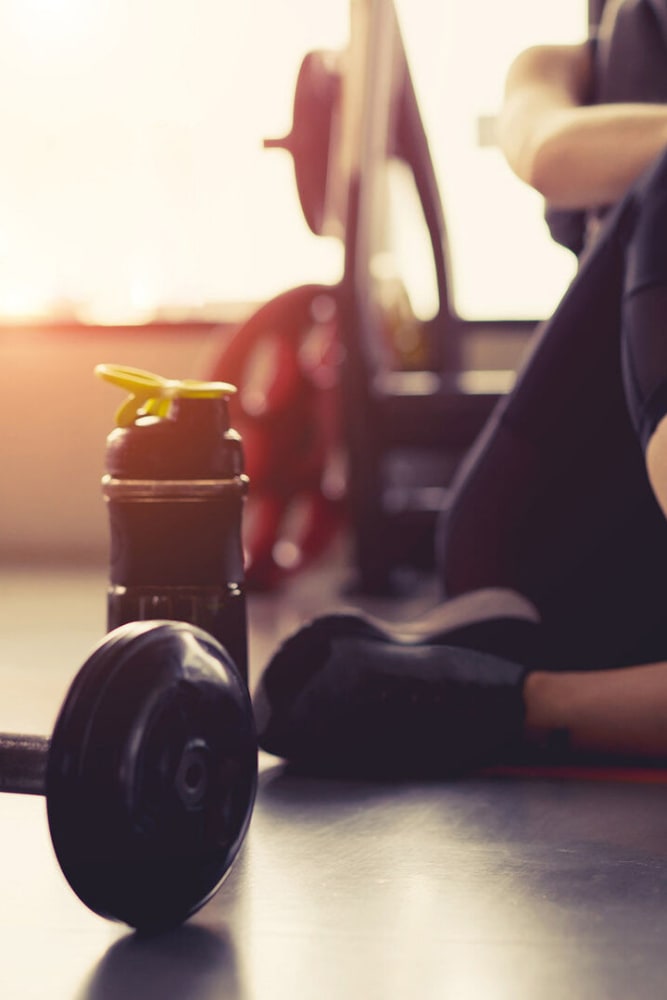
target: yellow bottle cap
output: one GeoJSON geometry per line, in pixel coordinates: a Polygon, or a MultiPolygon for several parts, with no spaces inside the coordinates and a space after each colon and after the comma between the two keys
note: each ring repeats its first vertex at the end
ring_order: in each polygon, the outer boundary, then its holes
{"type": "Polygon", "coordinates": [[[236,393],[236,387],[228,383],[215,381],[210,382],[191,379],[171,380],[144,370],[132,367],[109,364],[100,364],[95,367],[95,374],[104,380],[129,392],[129,396],[122,404],[116,414],[116,424],[120,427],[130,426],[138,416],[152,416],[165,417],[173,400],[179,398],[203,399],[224,398],[236,393]]]}

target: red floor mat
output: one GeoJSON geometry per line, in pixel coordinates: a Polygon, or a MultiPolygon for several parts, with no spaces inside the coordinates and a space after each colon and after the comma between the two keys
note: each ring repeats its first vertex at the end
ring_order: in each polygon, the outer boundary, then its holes
{"type": "Polygon", "coordinates": [[[479,773],[485,776],[512,777],[529,777],[549,779],[611,782],[630,782],[648,784],[667,784],[667,768],[662,767],[656,768],[624,766],[595,765],[500,765],[485,769],[479,773]]]}

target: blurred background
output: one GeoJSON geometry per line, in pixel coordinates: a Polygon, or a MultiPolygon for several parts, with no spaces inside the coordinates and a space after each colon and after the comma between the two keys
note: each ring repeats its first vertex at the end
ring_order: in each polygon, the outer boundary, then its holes
{"type": "MultiPolygon", "coordinates": [[[[117,395],[92,377],[94,364],[107,360],[154,369],[174,377],[208,372],[224,337],[266,300],[305,281],[336,285],[344,271],[344,246],[338,236],[313,234],[301,212],[291,157],[263,147],[263,139],[290,132],[296,77],[304,54],[312,49],[344,50],[349,41],[351,4],[345,0],[316,5],[308,0],[250,0],[242,6],[199,0],[0,0],[0,471],[0,557],[6,562],[32,560],[102,560],[106,549],[106,523],[99,490],[105,436],[112,424],[117,395]]],[[[452,308],[468,322],[537,320],[549,313],[574,272],[575,258],[550,240],[540,199],[511,175],[493,141],[493,120],[501,98],[504,76],[513,56],[532,41],[579,41],[586,33],[588,10],[585,0],[538,4],[525,0],[396,0],[396,9],[448,225],[452,308]]],[[[404,213],[399,242],[416,313],[429,308],[428,247],[415,217],[404,213]]]]}

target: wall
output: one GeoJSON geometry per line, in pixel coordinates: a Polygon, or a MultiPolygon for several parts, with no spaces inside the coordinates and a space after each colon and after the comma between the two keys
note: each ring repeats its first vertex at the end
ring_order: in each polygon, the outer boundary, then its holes
{"type": "Polygon", "coordinates": [[[109,328],[36,330],[21,328],[0,330],[0,563],[60,561],[102,563],[107,557],[107,523],[100,487],[106,435],[113,426],[115,410],[123,398],[120,390],[104,383],[93,375],[94,366],[102,361],[138,366],[175,378],[205,376],[226,333],[220,328],[136,328],[118,329],[109,328]]]}
{"type": "MultiPolygon", "coordinates": [[[[115,411],[123,398],[120,391],[94,377],[93,368],[102,361],[142,367],[170,377],[207,377],[215,357],[233,327],[192,327],[153,327],[115,328],[0,329],[0,564],[65,562],[106,565],[108,547],[106,513],[100,490],[106,436],[113,426],[115,411]]],[[[503,329],[501,335],[482,326],[468,335],[465,353],[466,367],[513,368],[525,347],[526,329],[503,329]]]]}

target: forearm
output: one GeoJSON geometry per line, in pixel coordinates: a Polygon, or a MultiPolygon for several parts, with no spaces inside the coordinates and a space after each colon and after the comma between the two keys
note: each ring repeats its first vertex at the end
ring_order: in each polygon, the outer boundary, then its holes
{"type": "Polygon", "coordinates": [[[591,50],[587,44],[571,46],[541,46],[526,50],[515,60],[508,74],[504,103],[498,118],[498,142],[510,166],[520,178],[540,192],[553,207],[577,209],[591,208],[615,203],[667,145],[667,105],[637,103],[591,105],[594,77],[591,50]]]}
{"type": "Polygon", "coordinates": [[[581,209],[612,204],[620,199],[667,145],[667,105],[618,104],[555,110],[547,116],[541,126],[535,130],[530,148],[524,152],[524,180],[538,190],[553,207],[581,209]]]}

